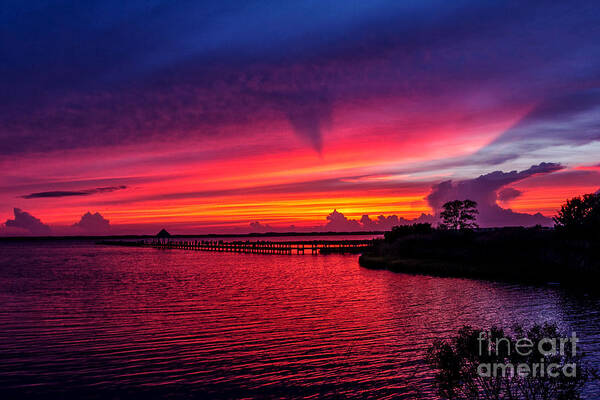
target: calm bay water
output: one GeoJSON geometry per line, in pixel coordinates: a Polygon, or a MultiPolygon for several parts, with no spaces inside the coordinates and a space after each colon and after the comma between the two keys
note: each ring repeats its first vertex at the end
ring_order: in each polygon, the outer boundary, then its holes
{"type": "MultiPolygon", "coordinates": [[[[274,255],[219,253],[99,246],[90,241],[0,242],[0,392],[14,396],[85,397],[169,396],[174,397],[329,397],[436,398],[431,389],[431,372],[423,363],[423,354],[434,338],[449,336],[465,323],[483,327],[495,324],[510,326],[516,322],[556,322],[565,330],[576,331],[589,360],[600,367],[600,298],[579,292],[568,292],[556,287],[538,287],[470,280],[406,275],[359,268],[356,255],[274,255]]],[[[600,398],[598,384],[587,387],[587,399],[600,398]]]]}

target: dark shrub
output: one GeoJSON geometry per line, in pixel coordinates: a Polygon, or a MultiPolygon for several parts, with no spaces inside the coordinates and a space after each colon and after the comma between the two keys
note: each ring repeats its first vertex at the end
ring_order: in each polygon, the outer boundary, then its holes
{"type": "Polygon", "coordinates": [[[428,351],[427,361],[436,371],[436,386],[440,396],[447,399],[529,399],[554,400],[579,399],[584,385],[594,375],[570,341],[560,347],[560,339],[570,337],[559,331],[555,324],[534,325],[528,331],[517,325],[513,330],[514,334],[508,334],[502,329],[494,327],[488,330],[477,329],[467,326],[462,327],[456,336],[449,340],[437,340],[428,351]],[[556,344],[555,352],[552,352],[547,339],[554,339],[556,344]],[[540,369],[535,374],[535,364],[540,369]],[[527,346],[527,340],[531,345],[527,346]]]}
{"type": "Polygon", "coordinates": [[[384,237],[387,242],[392,242],[401,237],[418,234],[427,234],[432,233],[433,229],[430,223],[417,223],[410,225],[402,225],[393,227],[391,231],[385,232],[384,237]]]}

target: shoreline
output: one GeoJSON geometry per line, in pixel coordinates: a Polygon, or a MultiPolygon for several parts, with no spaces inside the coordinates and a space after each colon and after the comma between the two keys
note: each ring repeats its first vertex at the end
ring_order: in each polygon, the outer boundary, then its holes
{"type": "Polygon", "coordinates": [[[413,232],[410,227],[403,230],[387,234],[385,239],[377,241],[376,245],[362,254],[358,261],[361,267],[372,269],[383,269],[395,272],[443,277],[467,278],[530,284],[557,284],[573,287],[594,287],[600,279],[600,250],[593,238],[570,237],[553,230],[542,230],[538,228],[507,228],[495,231],[448,231],[431,229],[424,232],[413,232]]]}
{"type": "Polygon", "coordinates": [[[380,256],[375,256],[365,253],[360,256],[358,261],[360,266],[368,269],[377,270],[387,270],[391,272],[441,277],[477,279],[504,282],[527,283],[546,283],[550,281],[542,279],[536,279],[531,275],[500,274],[490,270],[485,270],[483,266],[472,264],[458,263],[447,261],[432,259],[400,258],[388,258],[380,256]]]}

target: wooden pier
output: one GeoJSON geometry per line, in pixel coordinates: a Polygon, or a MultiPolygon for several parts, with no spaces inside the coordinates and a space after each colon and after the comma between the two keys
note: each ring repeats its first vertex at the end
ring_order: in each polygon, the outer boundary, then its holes
{"type": "Polygon", "coordinates": [[[173,240],[154,240],[150,241],[131,242],[119,241],[104,241],[99,244],[143,247],[149,247],[165,249],[178,249],[202,251],[248,253],[271,254],[304,254],[308,253],[313,254],[344,253],[360,253],[373,245],[374,240],[337,240],[295,241],[247,241],[197,240],[193,241],[173,240]]]}

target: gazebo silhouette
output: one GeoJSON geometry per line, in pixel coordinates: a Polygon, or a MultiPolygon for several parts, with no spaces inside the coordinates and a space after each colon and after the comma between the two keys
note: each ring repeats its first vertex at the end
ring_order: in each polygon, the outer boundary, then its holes
{"type": "Polygon", "coordinates": [[[163,243],[167,243],[168,240],[166,239],[171,238],[171,234],[163,228],[156,236],[158,239],[159,243],[163,243]],[[163,241],[164,238],[164,242],[163,241]]]}

